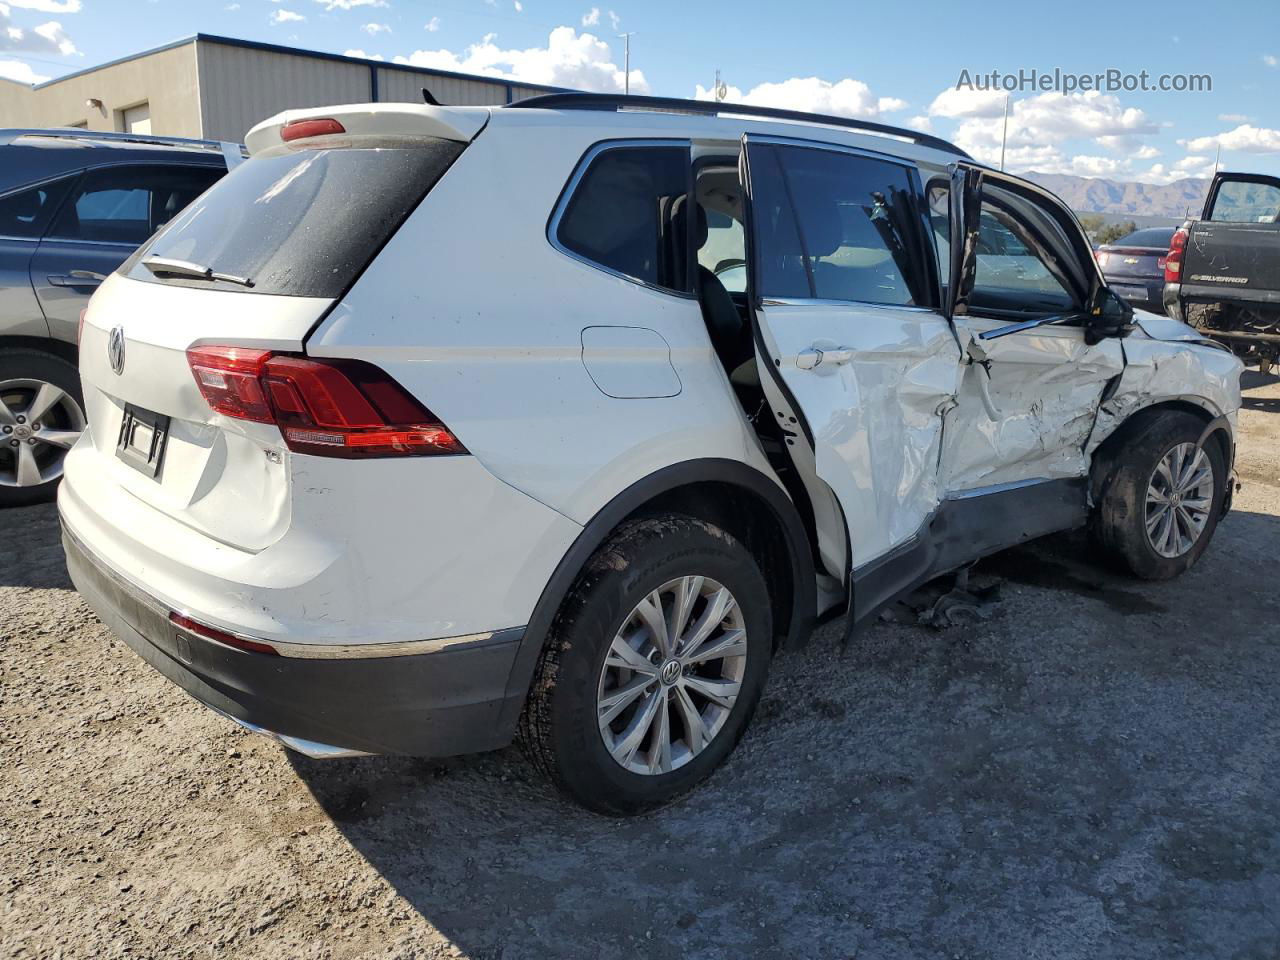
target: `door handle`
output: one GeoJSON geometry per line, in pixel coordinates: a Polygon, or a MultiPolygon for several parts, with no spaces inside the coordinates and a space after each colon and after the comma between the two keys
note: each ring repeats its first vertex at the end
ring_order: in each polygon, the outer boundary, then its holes
{"type": "Polygon", "coordinates": [[[823,350],[815,346],[803,350],[798,353],[796,359],[796,364],[799,369],[806,370],[811,370],[824,363],[835,366],[850,362],[854,354],[853,350],[846,348],[840,348],[823,350]]]}
{"type": "Polygon", "coordinates": [[[68,275],[51,275],[46,278],[52,286],[69,287],[95,287],[99,285],[106,279],[104,275],[88,270],[71,270],[68,275]]]}

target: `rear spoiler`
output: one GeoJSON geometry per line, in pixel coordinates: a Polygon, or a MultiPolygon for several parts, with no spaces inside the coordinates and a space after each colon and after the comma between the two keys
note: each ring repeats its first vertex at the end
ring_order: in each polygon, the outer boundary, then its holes
{"type": "Polygon", "coordinates": [[[287,110],[257,124],[246,135],[245,142],[251,156],[282,148],[286,143],[307,140],[345,142],[362,137],[434,137],[469,143],[484,127],[491,115],[488,108],[446,107],[406,103],[366,103],[287,110]],[[303,121],[314,121],[317,132],[287,139],[281,134],[287,126],[297,124],[299,130],[303,121]],[[326,128],[320,121],[328,122],[326,128]]]}

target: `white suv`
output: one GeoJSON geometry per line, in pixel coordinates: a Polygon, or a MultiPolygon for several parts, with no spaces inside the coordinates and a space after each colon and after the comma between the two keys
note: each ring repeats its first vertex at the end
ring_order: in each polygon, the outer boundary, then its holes
{"type": "Polygon", "coordinates": [[[848,613],[851,630],[911,586],[1031,537],[1092,523],[1101,553],[1146,579],[1172,577],[1197,561],[1230,501],[1240,362],[1184,325],[1130,309],[1106,288],[1076,219],[1042,188],[984,167],[937,138],[869,123],[686,101],[559,94],[490,110],[387,103],[291,111],[258,125],[246,138],[252,156],[168,225],[101,286],[83,323],[81,365],[89,429],[68,457],[59,500],[71,576],[96,612],[144,659],[208,706],[314,757],[386,752],[437,756],[500,748],[519,736],[562,789],[595,810],[628,814],[663,803],[709,775],[742,737],[777,649],[804,640],[816,619],[848,613]]]}

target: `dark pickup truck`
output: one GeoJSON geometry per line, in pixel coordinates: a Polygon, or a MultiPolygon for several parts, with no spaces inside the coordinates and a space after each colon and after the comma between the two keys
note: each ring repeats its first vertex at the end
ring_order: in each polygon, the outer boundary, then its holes
{"type": "Polygon", "coordinates": [[[1187,221],[1173,236],[1166,261],[1163,300],[1167,312],[1226,345],[1245,362],[1256,362],[1265,374],[1280,362],[1280,178],[1256,174],[1218,173],[1212,180],[1201,219],[1187,221]]]}

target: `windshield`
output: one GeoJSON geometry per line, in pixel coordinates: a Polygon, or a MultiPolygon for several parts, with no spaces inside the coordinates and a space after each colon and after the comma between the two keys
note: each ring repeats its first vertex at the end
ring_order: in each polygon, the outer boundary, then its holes
{"type": "Polygon", "coordinates": [[[301,149],[278,155],[257,157],[237,166],[121,266],[121,272],[136,280],[241,292],[332,298],[342,294],[466,146],[443,139],[382,141],[321,149],[301,149]],[[150,270],[141,261],[154,257],[196,265],[213,273],[251,281],[253,285],[150,270]]]}

